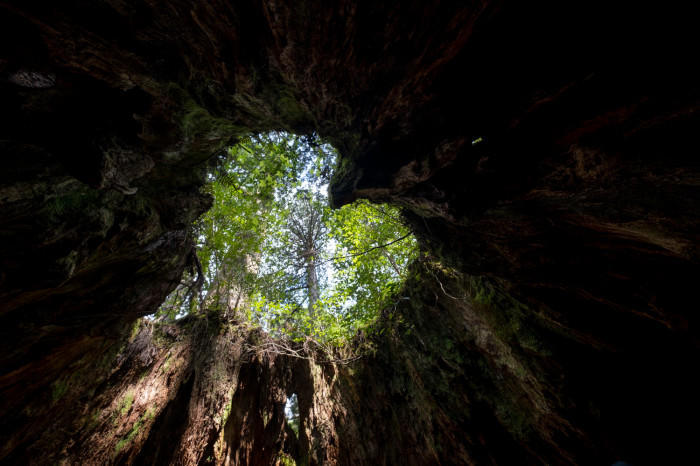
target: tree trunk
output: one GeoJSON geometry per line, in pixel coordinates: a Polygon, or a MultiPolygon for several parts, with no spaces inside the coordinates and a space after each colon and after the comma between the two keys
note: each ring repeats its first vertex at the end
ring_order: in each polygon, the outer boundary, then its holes
{"type": "Polygon", "coordinates": [[[308,313],[313,319],[316,304],[319,298],[320,294],[318,279],[316,255],[314,251],[306,257],[307,266],[306,267],[306,284],[308,295],[308,313]]]}
{"type": "Polygon", "coordinates": [[[395,271],[397,273],[398,277],[402,277],[402,272],[393,258],[386,250],[387,249],[383,248],[381,250],[382,255],[384,255],[390,263],[392,267],[395,271]]]}
{"type": "Polygon", "coordinates": [[[255,273],[257,269],[256,257],[252,255],[246,255],[245,257],[225,258],[219,266],[214,279],[207,293],[203,299],[201,305],[201,309],[214,309],[223,310],[229,318],[235,318],[238,309],[249,304],[248,297],[243,285],[245,274],[255,273]]]}

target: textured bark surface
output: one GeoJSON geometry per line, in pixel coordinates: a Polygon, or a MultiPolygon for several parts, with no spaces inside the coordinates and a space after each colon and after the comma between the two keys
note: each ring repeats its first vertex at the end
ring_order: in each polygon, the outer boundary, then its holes
{"type": "Polygon", "coordinates": [[[57,381],[53,386],[51,425],[29,449],[16,449],[3,459],[6,463],[29,464],[183,464],[272,464],[284,449],[285,431],[284,405],[286,401],[285,385],[291,382],[296,360],[262,352],[259,345],[268,338],[259,330],[224,320],[218,315],[185,318],[174,325],[138,320],[129,338],[123,342],[118,352],[109,355],[103,374],[73,372],[70,379],[57,381]],[[90,393],[85,394],[85,387],[92,387],[90,393]]]}
{"type": "Polygon", "coordinates": [[[334,2],[105,0],[55,2],[50,5],[0,0],[0,440],[0,461],[9,463],[69,461],[194,463],[215,457],[265,465],[289,436],[279,419],[279,399],[297,389],[304,423],[297,449],[309,462],[350,464],[573,463],[627,461],[636,464],[656,464],[698,458],[692,449],[698,389],[691,370],[698,357],[695,294],[699,265],[698,75],[692,59],[697,38],[693,15],[675,6],[598,2],[334,2]],[[206,168],[238,135],[272,129],[316,131],[336,146],[342,155],[330,189],[336,205],[362,197],[403,205],[424,248],[459,272],[420,272],[396,312],[403,320],[388,327],[374,354],[354,368],[263,362],[242,368],[234,338],[184,338],[168,350],[180,366],[170,379],[153,372],[166,364],[166,351],[139,337],[128,342],[133,320],[154,310],[192,264],[188,226],[211,202],[200,190],[206,168]],[[119,412],[131,388],[135,396],[116,431],[106,416],[119,412]],[[223,366],[221,386],[201,385],[218,364],[223,366]],[[231,397],[237,400],[235,416],[215,419],[231,397]],[[252,415],[251,403],[269,413],[252,415]]]}

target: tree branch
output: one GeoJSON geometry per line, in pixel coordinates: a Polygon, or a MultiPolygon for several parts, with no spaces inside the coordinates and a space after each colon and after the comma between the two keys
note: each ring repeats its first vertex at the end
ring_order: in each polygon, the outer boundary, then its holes
{"type": "Polygon", "coordinates": [[[391,245],[401,241],[405,239],[411,235],[410,232],[397,239],[385,244],[372,247],[363,251],[342,256],[335,256],[326,260],[319,262],[318,265],[322,264],[339,259],[343,259],[361,256],[370,252],[377,249],[384,248],[391,245]]]}

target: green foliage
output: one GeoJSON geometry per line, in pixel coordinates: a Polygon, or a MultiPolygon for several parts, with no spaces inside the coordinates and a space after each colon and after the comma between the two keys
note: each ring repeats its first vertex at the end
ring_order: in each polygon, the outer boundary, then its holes
{"type": "Polygon", "coordinates": [[[328,183],[335,156],[332,148],[311,138],[279,133],[271,133],[242,140],[219,159],[218,167],[210,174],[206,190],[213,196],[213,207],[193,225],[201,274],[194,265],[181,284],[166,300],[159,312],[162,317],[173,318],[189,313],[216,310],[260,325],[271,334],[299,341],[311,336],[323,342],[341,345],[360,328],[368,328],[381,310],[391,305],[394,295],[403,281],[406,267],[417,255],[416,242],[402,222],[399,210],[389,206],[358,202],[334,211],[329,208],[327,196],[322,187],[328,183]]]}
{"type": "Polygon", "coordinates": [[[349,299],[354,300],[354,305],[347,308],[343,315],[348,324],[355,323],[367,324],[372,321],[377,311],[389,306],[404,278],[406,266],[417,258],[417,248],[415,240],[407,229],[401,222],[398,210],[385,205],[375,205],[365,201],[357,201],[353,204],[346,206],[336,211],[332,218],[332,235],[342,252],[334,257],[337,281],[332,298],[337,304],[349,299]]]}
{"type": "Polygon", "coordinates": [[[169,297],[161,308],[161,312],[173,317],[179,314],[196,311],[200,307],[223,310],[245,289],[250,289],[254,274],[250,266],[260,252],[267,233],[279,227],[282,221],[282,213],[270,208],[277,195],[284,195],[283,191],[292,189],[299,184],[298,174],[305,163],[301,137],[283,138],[273,135],[253,137],[241,141],[221,157],[217,169],[209,175],[209,184],[205,187],[214,199],[213,207],[194,224],[194,234],[197,241],[197,255],[201,264],[204,283],[203,291],[198,295],[193,294],[195,272],[169,297]]]}

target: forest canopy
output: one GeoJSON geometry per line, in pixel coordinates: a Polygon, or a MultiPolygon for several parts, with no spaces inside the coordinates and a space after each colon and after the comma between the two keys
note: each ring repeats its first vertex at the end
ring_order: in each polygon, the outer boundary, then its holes
{"type": "Polygon", "coordinates": [[[213,196],[213,206],[192,226],[196,243],[196,256],[191,258],[192,269],[183,275],[182,281],[163,303],[156,315],[160,319],[174,319],[188,314],[216,310],[233,319],[244,320],[260,326],[274,336],[284,336],[297,341],[311,335],[328,343],[340,343],[374,321],[382,309],[391,305],[403,280],[407,266],[417,255],[416,241],[402,221],[400,211],[395,207],[359,201],[335,210],[330,209],[327,194],[328,181],[336,159],[335,149],[312,136],[299,136],[281,132],[274,132],[245,138],[217,159],[216,168],[210,171],[205,189],[213,196]]]}

